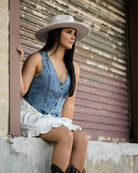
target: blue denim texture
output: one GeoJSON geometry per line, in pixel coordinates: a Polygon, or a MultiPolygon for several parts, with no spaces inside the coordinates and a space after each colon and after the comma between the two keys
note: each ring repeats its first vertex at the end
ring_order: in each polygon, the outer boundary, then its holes
{"type": "Polygon", "coordinates": [[[37,110],[44,115],[51,114],[52,114],[57,117],[59,117],[61,114],[62,107],[66,98],[67,97],[70,86],[71,81],[70,80],[70,76],[68,73],[66,80],[63,82],[61,82],[52,63],[50,59],[45,51],[41,51],[38,53],[40,53],[42,58],[43,66],[41,73],[40,72],[39,76],[34,77],[31,84],[29,89],[27,93],[25,94],[24,99],[37,110]]]}

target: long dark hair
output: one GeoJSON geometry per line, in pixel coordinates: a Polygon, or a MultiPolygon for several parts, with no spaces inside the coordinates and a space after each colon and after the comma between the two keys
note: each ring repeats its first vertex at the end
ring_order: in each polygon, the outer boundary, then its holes
{"type": "MultiPolygon", "coordinates": [[[[69,74],[71,79],[71,83],[70,88],[68,94],[69,97],[73,95],[75,89],[76,83],[75,73],[74,68],[73,61],[75,46],[75,41],[72,47],[72,49],[69,49],[65,51],[64,58],[64,62],[69,74]]],[[[56,49],[54,50],[53,55],[56,52],[59,46],[60,42],[60,37],[62,28],[58,28],[58,29],[53,30],[48,33],[48,35],[46,45],[40,50],[46,51],[51,50],[53,47],[56,41],[57,41],[56,49]]]]}

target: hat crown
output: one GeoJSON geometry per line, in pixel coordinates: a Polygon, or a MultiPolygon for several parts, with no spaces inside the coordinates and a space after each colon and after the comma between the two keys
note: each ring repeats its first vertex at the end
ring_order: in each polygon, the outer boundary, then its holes
{"type": "Polygon", "coordinates": [[[54,17],[53,17],[51,21],[51,24],[57,23],[61,23],[74,22],[74,18],[70,15],[58,15],[54,17]]]}

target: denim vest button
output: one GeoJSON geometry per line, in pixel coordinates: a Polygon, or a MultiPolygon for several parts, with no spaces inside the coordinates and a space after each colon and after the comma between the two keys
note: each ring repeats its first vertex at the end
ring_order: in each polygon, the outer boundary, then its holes
{"type": "Polygon", "coordinates": [[[60,85],[60,88],[63,88],[63,85],[60,85]]]}
{"type": "Polygon", "coordinates": [[[51,109],[52,112],[54,112],[54,109],[51,109]]]}

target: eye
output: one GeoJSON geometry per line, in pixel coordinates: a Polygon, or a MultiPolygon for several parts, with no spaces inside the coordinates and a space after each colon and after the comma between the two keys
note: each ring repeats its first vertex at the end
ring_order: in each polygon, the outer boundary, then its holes
{"type": "Polygon", "coordinates": [[[70,30],[68,30],[67,33],[71,34],[73,32],[70,30]]]}
{"type": "Polygon", "coordinates": [[[67,30],[66,33],[71,34],[73,34],[76,39],[76,32],[75,32],[71,30],[67,30]]]}

